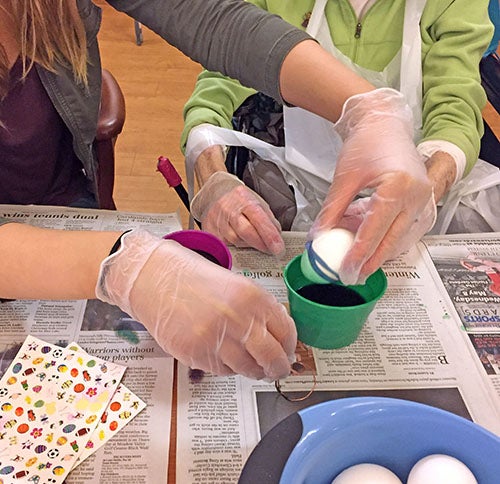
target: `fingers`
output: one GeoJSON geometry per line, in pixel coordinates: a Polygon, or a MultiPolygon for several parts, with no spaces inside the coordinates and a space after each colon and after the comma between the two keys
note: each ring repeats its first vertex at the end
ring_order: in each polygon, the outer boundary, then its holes
{"type": "Polygon", "coordinates": [[[358,194],[362,187],[360,186],[358,177],[348,177],[341,174],[335,176],[329,191],[323,203],[322,208],[311,228],[308,234],[308,239],[312,240],[319,232],[339,226],[344,214],[351,203],[358,194]]]}
{"type": "MultiPolygon", "coordinates": [[[[377,269],[387,260],[394,258],[413,244],[432,226],[434,214],[434,202],[432,198],[432,191],[427,183],[415,179],[405,173],[394,172],[382,175],[376,181],[378,186],[375,192],[370,196],[351,203],[335,226],[346,228],[356,233],[354,245],[345,257],[339,274],[342,282],[349,285],[363,283],[369,275],[377,269]]],[[[322,211],[335,213],[329,220],[338,219],[338,207],[325,205],[322,211]]],[[[331,200],[337,200],[333,194],[331,200]]],[[[324,215],[323,220],[328,218],[324,215]]]]}
{"type": "MultiPolygon", "coordinates": [[[[205,346],[205,354],[199,349],[190,361],[182,361],[189,366],[199,368],[220,375],[240,374],[253,379],[266,379],[272,381],[289,375],[292,361],[294,361],[294,356],[297,340],[295,325],[283,305],[277,303],[270,312],[266,312],[265,320],[260,320],[258,314],[250,321],[246,321],[243,327],[245,334],[238,333],[231,335],[230,330],[226,331],[220,337],[218,342],[210,341],[205,346]]],[[[228,320],[227,324],[231,324],[228,320]]]]}
{"type": "Polygon", "coordinates": [[[176,359],[185,366],[190,368],[194,368],[220,376],[229,376],[237,374],[230,365],[226,365],[218,358],[214,358],[213,354],[207,353],[206,358],[202,358],[199,354],[195,357],[193,354],[190,358],[189,356],[181,357],[176,356],[176,359]]]}
{"type": "Polygon", "coordinates": [[[406,217],[400,214],[397,218],[386,236],[375,253],[366,263],[360,273],[368,275],[372,273],[386,261],[395,258],[415,244],[432,228],[435,220],[435,204],[434,199],[431,195],[429,201],[420,215],[415,220],[413,212],[410,216],[405,212],[406,217]]]}
{"type": "MultiPolygon", "coordinates": [[[[245,377],[260,380],[266,378],[266,374],[264,369],[240,343],[233,340],[226,340],[220,350],[219,356],[220,360],[224,362],[224,367],[229,368],[235,373],[245,376],[245,377]]],[[[216,372],[214,373],[221,374],[216,372]]]]}
{"type": "Polygon", "coordinates": [[[287,312],[284,306],[276,302],[269,310],[265,312],[261,321],[255,320],[244,342],[244,346],[248,352],[263,369],[266,378],[271,381],[290,375],[291,364],[295,358],[295,350],[297,342],[297,336],[295,324],[287,312]]]}
{"type": "Polygon", "coordinates": [[[293,320],[288,313],[284,305],[277,303],[272,316],[268,321],[267,328],[271,335],[280,343],[288,357],[290,364],[295,360],[295,353],[297,342],[297,332],[295,324],[293,320]]]}
{"type": "Polygon", "coordinates": [[[272,381],[289,376],[291,369],[291,363],[287,354],[279,342],[267,331],[261,331],[255,332],[247,341],[245,345],[247,351],[254,358],[257,363],[263,370],[266,378],[272,381]]]}
{"type": "Polygon", "coordinates": [[[248,188],[239,186],[223,197],[207,211],[206,216],[202,222],[204,228],[217,235],[228,243],[238,247],[252,247],[262,252],[277,255],[283,253],[285,248],[280,229],[279,223],[275,218],[268,206],[259,202],[248,188]]]}
{"type": "Polygon", "coordinates": [[[276,302],[263,314],[258,309],[252,321],[245,324],[245,335],[235,343],[233,339],[229,338],[222,343],[220,350],[220,359],[235,372],[253,378],[260,379],[265,378],[271,381],[288,376],[290,372],[291,364],[294,360],[297,341],[297,335],[295,324],[283,305],[276,302]]]}
{"type": "Polygon", "coordinates": [[[291,363],[281,344],[267,331],[262,331],[261,337],[251,336],[244,345],[241,341],[226,338],[215,356],[212,348],[207,348],[207,353],[205,357],[198,353],[196,357],[179,359],[184,365],[197,368],[221,376],[239,374],[248,378],[259,380],[265,379],[272,381],[288,376],[291,369],[291,363]]]}
{"type": "Polygon", "coordinates": [[[252,379],[261,380],[267,377],[263,367],[259,364],[240,342],[230,338],[226,338],[218,351],[217,356],[218,361],[217,365],[213,365],[212,373],[224,376],[230,374],[238,374],[252,379]],[[219,372],[218,368],[227,369],[231,372],[229,374],[227,371],[219,372]]]}
{"type": "Polygon", "coordinates": [[[238,235],[241,240],[245,243],[263,252],[275,255],[278,255],[284,252],[285,248],[278,222],[270,210],[267,210],[259,204],[250,203],[242,208],[241,216],[235,218],[230,220],[231,226],[238,235]]]}
{"type": "Polygon", "coordinates": [[[366,261],[371,258],[387,236],[395,219],[399,213],[401,208],[398,200],[390,201],[381,197],[376,193],[370,197],[369,205],[367,205],[364,218],[356,234],[354,245],[344,259],[344,269],[354,272],[358,272],[366,261]]]}
{"type": "MultiPolygon", "coordinates": [[[[387,261],[393,259],[409,247],[403,242],[408,234],[412,232],[410,220],[406,213],[403,212],[398,215],[370,257],[367,258],[363,264],[359,267],[358,274],[358,283],[364,283],[368,277],[387,261]]],[[[414,243],[424,234],[415,234],[414,243]]]]}
{"type": "Polygon", "coordinates": [[[358,230],[354,246],[351,251],[347,254],[340,272],[342,281],[346,284],[363,284],[367,278],[387,261],[393,259],[409,248],[415,243],[426,233],[428,228],[432,223],[432,215],[430,220],[415,221],[414,211],[408,211],[394,202],[394,209],[384,210],[390,205],[386,200],[375,195],[371,197],[373,204],[366,212],[366,216],[358,230]]]}
{"type": "Polygon", "coordinates": [[[202,226],[203,230],[210,232],[218,237],[225,243],[228,245],[232,245],[236,246],[235,242],[238,241],[239,237],[229,224],[227,216],[221,213],[217,213],[215,208],[215,215],[209,212],[207,217],[202,221],[202,226]]]}

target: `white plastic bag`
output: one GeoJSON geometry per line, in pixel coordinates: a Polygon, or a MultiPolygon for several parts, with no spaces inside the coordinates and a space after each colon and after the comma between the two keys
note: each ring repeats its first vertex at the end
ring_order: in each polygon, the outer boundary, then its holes
{"type": "Polygon", "coordinates": [[[469,175],[460,181],[452,188],[443,201],[442,206],[438,207],[438,214],[436,222],[430,234],[461,233],[476,233],[488,231],[500,232],[500,169],[491,164],[479,159],[469,175]]]}

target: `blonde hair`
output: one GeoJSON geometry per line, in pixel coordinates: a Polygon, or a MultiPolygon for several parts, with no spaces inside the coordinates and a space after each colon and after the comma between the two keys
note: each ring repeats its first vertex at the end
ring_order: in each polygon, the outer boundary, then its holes
{"type": "MultiPolygon", "coordinates": [[[[2,0],[3,8],[12,17],[23,64],[23,75],[25,76],[33,66],[35,62],[50,71],[55,71],[57,64],[65,65],[71,68],[77,81],[86,84],[87,78],[87,66],[86,33],[74,0],[2,0]]],[[[7,94],[9,74],[9,68],[5,51],[0,45],[0,100],[7,94]]]]}

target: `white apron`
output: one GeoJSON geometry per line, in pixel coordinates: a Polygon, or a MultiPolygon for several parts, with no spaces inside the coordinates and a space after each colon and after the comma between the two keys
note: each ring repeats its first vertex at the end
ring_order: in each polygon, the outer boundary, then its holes
{"type": "MultiPolygon", "coordinates": [[[[244,133],[205,124],[195,128],[190,135],[186,152],[186,169],[189,195],[193,197],[194,185],[194,164],[199,154],[208,146],[216,144],[231,146],[243,146],[254,151],[261,158],[274,162],[279,168],[288,184],[293,187],[297,206],[297,213],[290,230],[307,231],[318,214],[332,181],[338,152],[342,142],[335,130],[334,124],[321,117],[300,108],[289,108],[284,106],[285,147],[276,147],[244,133]]],[[[373,71],[357,65],[339,51],[333,44],[324,11],[328,0],[316,0],[307,30],[326,50],[347,66],[378,88],[383,87],[391,87],[401,92],[405,97],[413,113],[414,125],[414,139],[417,144],[421,136],[422,86],[420,19],[427,0],[407,0],[405,9],[402,46],[399,52],[382,72],[373,71]]],[[[441,214],[448,215],[443,223],[438,217],[439,233],[445,233],[451,218],[462,196],[459,186],[450,193],[451,202],[442,209],[441,214]]],[[[484,170],[488,171],[489,185],[500,183],[500,171],[496,182],[495,173],[491,173],[492,165],[482,162],[484,170]]],[[[479,183],[483,175],[479,175],[479,183]]]]}

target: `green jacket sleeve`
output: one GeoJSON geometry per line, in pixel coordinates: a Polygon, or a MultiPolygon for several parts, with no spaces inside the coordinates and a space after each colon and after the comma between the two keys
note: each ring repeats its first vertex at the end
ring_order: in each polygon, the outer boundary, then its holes
{"type": "Polygon", "coordinates": [[[227,128],[232,128],[231,120],[234,113],[244,100],[256,92],[255,90],[242,86],[239,82],[221,75],[217,73],[204,70],[199,76],[192,94],[184,107],[184,126],[181,138],[181,150],[184,152],[188,136],[191,129],[200,124],[207,123],[217,126],[227,128]]]}
{"type": "Polygon", "coordinates": [[[488,16],[488,0],[477,0],[473,3],[468,0],[456,0],[452,2],[429,2],[423,15],[421,24],[423,63],[423,140],[444,140],[453,143],[462,149],[466,156],[467,163],[464,175],[470,172],[477,159],[480,146],[480,138],[483,132],[482,110],[486,102],[486,97],[480,81],[479,62],[491,39],[493,28],[488,16]]]}

